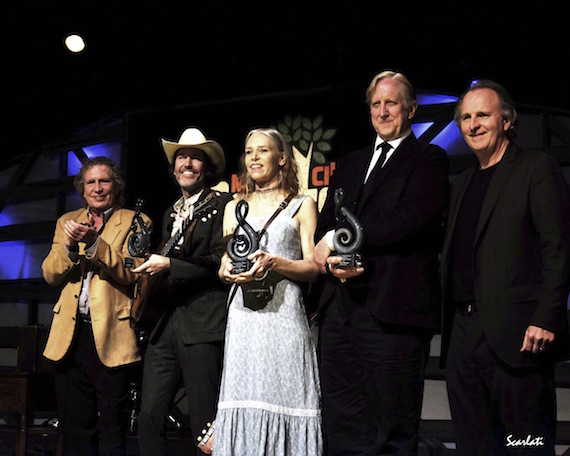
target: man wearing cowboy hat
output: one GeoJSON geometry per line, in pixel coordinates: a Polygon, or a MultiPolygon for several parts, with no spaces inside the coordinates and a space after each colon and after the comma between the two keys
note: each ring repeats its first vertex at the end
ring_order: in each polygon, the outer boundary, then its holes
{"type": "Polygon", "coordinates": [[[222,230],[223,210],[232,195],[212,191],[211,187],[221,179],[225,170],[225,157],[222,148],[216,141],[208,140],[198,128],[187,128],[177,142],[162,139],[162,146],[168,160],[170,172],[183,195],[169,207],[163,218],[162,240],[166,242],[180,230],[184,233],[171,256],[152,254],[146,262],[133,271],[151,275],[162,273],[160,284],[154,298],[161,307],[161,315],[150,335],[144,362],[141,407],[138,419],[138,438],[140,455],[159,456],[167,453],[164,424],[172,401],[182,379],[185,385],[192,436],[198,437],[205,424],[214,418],[222,360],[221,355],[226,319],[226,289],[217,278],[217,272],[223,252],[222,230]],[[194,209],[199,208],[202,202],[213,195],[213,206],[195,218],[194,209]],[[197,221],[186,228],[182,225],[189,217],[197,221]]]}

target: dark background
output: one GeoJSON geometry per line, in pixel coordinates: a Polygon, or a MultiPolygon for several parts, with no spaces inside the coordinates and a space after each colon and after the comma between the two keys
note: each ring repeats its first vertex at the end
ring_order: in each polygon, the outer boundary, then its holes
{"type": "MultiPolygon", "coordinates": [[[[128,111],[166,110],[187,104],[277,93],[306,92],[327,87],[333,92],[351,91],[361,97],[370,78],[380,70],[388,68],[404,71],[418,89],[459,95],[473,78],[492,78],[504,84],[518,104],[567,108],[569,87],[567,14],[560,2],[556,8],[546,1],[492,2],[331,2],[292,1],[288,2],[152,1],[19,0],[2,3],[3,131],[2,160],[31,150],[45,143],[65,139],[82,125],[128,111]],[[80,32],[88,42],[85,52],[72,56],[62,44],[69,32],[80,32]]],[[[216,122],[229,128],[240,113],[219,111],[216,122]]],[[[347,109],[344,116],[354,115],[347,109]]]]}
{"type": "Polygon", "coordinates": [[[369,124],[369,115],[361,89],[340,89],[333,90],[321,89],[273,93],[245,99],[236,99],[173,109],[168,108],[130,113],[128,120],[126,181],[127,185],[127,203],[132,206],[137,197],[145,200],[145,210],[155,221],[160,219],[167,203],[180,197],[180,190],[173,182],[167,171],[167,161],[160,142],[161,137],[176,141],[185,128],[196,125],[208,136],[220,143],[225,153],[227,165],[224,180],[231,184],[232,174],[237,172],[239,157],[243,148],[245,134],[253,128],[261,126],[277,126],[285,121],[285,117],[295,118],[300,115],[311,121],[322,115],[322,128],[336,130],[330,142],[333,150],[325,156],[327,160],[334,160],[347,153],[371,142],[373,138],[373,131],[369,124]]]}

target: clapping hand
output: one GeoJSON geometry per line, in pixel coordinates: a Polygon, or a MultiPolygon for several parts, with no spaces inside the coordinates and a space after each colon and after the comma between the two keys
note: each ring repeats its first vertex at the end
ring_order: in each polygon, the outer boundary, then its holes
{"type": "Polygon", "coordinates": [[[77,248],[78,243],[82,242],[86,244],[86,248],[90,246],[97,240],[98,235],[91,219],[88,224],[77,222],[69,219],[64,226],[64,231],[68,238],[66,241],[66,245],[68,249],[73,250],[77,248]]]}

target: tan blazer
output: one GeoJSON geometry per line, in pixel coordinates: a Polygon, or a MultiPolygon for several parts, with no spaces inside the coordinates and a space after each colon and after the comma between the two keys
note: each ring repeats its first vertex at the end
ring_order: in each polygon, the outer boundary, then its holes
{"type": "MultiPolygon", "coordinates": [[[[82,244],[80,244],[79,259],[75,263],[71,261],[64,246],[66,238],[63,228],[67,220],[74,220],[78,222],[87,222],[88,216],[86,208],[64,214],[58,219],[51,249],[42,266],[44,278],[50,285],[61,287],[61,293],[53,310],[54,315],[47,343],[43,355],[53,361],[59,361],[65,356],[72,344],[76,325],[76,317],[84,273],[87,268],[94,270],[90,286],[90,310],[96,349],[102,363],[108,367],[117,367],[141,360],[134,331],[130,328],[129,319],[131,304],[132,288],[137,276],[125,267],[125,258],[130,256],[128,249],[128,240],[134,211],[126,209],[116,209],[108,221],[99,240],[96,250],[92,258],[87,259],[82,244]]],[[[145,223],[152,229],[151,220],[144,214],[145,223]]],[[[143,263],[142,257],[135,260],[134,268],[143,263]]]]}

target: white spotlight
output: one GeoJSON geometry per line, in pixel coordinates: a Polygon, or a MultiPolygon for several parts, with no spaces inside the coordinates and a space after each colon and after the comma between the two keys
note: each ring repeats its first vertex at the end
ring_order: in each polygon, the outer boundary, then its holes
{"type": "Polygon", "coordinates": [[[74,53],[78,53],[82,52],[85,48],[85,43],[83,39],[80,35],[76,34],[71,34],[66,37],[64,41],[65,45],[70,52],[74,53]]]}

